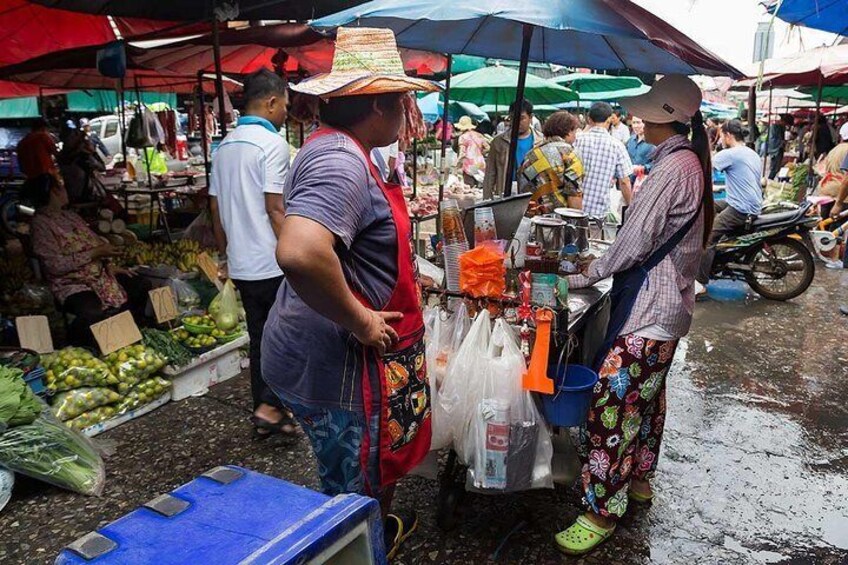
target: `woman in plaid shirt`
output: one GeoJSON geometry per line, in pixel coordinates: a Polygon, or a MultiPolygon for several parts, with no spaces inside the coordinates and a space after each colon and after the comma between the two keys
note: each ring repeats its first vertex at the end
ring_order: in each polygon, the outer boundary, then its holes
{"type": "Polygon", "coordinates": [[[709,145],[700,110],[701,90],[686,76],[670,75],[658,81],[649,93],[629,99],[628,110],[645,121],[645,140],[657,146],[653,169],[629,208],[628,219],[607,254],[585,266],[582,274],[569,277],[570,288],[583,288],[609,277],[614,277],[611,317],[604,346],[595,360],[600,379],[595,388],[586,426],[581,431],[582,484],[589,511],[556,537],[557,547],[567,554],[584,554],[610,537],[631,500],[644,503],[652,501],[650,481],[657,464],[665,418],[665,380],[679,339],[688,333],[695,304],[694,281],[701,255],[712,228],[713,210],[709,145]]]}

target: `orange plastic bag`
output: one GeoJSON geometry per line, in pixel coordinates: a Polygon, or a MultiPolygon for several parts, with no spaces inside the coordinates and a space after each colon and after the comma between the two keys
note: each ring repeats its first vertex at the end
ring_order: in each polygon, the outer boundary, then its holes
{"type": "Polygon", "coordinates": [[[462,292],[475,297],[486,297],[497,298],[501,297],[505,290],[505,280],[506,270],[504,264],[505,255],[499,244],[491,242],[485,242],[473,249],[460,255],[459,259],[460,269],[460,288],[462,292]]]}

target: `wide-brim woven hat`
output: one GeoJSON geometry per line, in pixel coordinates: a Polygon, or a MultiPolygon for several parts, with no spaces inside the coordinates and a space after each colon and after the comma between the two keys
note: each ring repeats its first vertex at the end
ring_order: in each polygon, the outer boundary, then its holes
{"type": "Polygon", "coordinates": [[[459,120],[454,126],[457,130],[462,131],[467,131],[477,129],[472,120],[469,116],[462,116],[459,120]]]}
{"type": "Polygon", "coordinates": [[[441,90],[437,84],[429,80],[410,77],[406,75],[393,31],[381,28],[351,28],[339,27],[337,33],[332,68],[330,72],[314,76],[290,87],[294,91],[323,98],[396,92],[420,91],[433,92],[441,90]]]}

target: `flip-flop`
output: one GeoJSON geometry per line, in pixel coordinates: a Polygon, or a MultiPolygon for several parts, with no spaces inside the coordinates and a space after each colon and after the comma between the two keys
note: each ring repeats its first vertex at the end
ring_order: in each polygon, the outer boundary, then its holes
{"type": "Polygon", "coordinates": [[[403,542],[412,535],[417,528],[418,524],[418,515],[414,512],[402,513],[396,514],[387,514],[386,521],[392,520],[396,523],[397,531],[391,544],[386,543],[387,559],[392,560],[395,556],[403,542]]]}
{"type": "Polygon", "coordinates": [[[645,495],[634,491],[631,488],[628,492],[628,496],[631,500],[635,502],[644,504],[651,503],[653,499],[653,494],[649,495],[645,495]]]}
{"type": "Polygon", "coordinates": [[[266,439],[272,435],[279,433],[289,435],[295,433],[295,422],[291,416],[285,415],[278,422],[274,423],[254,415],[248,419],[254,427],[254,438],[262,440],[266,439]]]}
{"type": "Polygon", "coordinates": [[[611,536],[615,530],[615,526],[609,529],[603,528],[595,524],[584,515],[578,517],[575,523],[565,531],[556,534],[555,541],[558,550],[568,555],[583,555],[593,550],[611,536]]]}

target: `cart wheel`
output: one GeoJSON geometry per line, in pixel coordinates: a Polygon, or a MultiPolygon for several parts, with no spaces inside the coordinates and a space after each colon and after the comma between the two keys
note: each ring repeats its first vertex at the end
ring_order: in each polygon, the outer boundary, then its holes
{"type": "Polygon", "coordinates": [[[458,518],[457,513],[459,505],[465,492],[464,486],[458,485],[452,485],[448,486],[444,486],[440,489],[436,516],[437,526],[444,531],[450,531],[456,528],[458,524],[458,518]]]}

